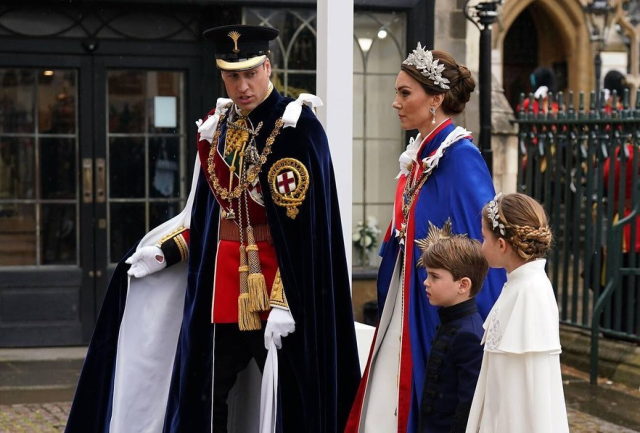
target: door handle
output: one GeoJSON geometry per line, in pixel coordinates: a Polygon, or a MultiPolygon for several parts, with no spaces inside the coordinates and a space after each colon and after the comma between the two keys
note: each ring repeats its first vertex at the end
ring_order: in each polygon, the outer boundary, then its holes
{"type": "Polygon", "coordinates": [[[82,168],[83,190],[83,203],[93,203],[93,160],[90,158],[84,158],[82,161],[82,168]]]}
{"type": "Polygon", "coordinates": [[[104,203],[106,199],[105,193],[106,179],[106,163],[104,158],[96,158],[96,203],[104,203]]]}

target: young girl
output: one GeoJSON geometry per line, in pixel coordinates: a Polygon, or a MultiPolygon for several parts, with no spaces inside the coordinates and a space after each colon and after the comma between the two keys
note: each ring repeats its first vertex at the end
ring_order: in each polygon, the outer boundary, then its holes
{"type": "Polygon", "coordinates": [[[486,432],[552,433],[569,431],[563,391],[559,356],[560,352],[558,308],[551,284],[545,272],[545,255],[551,244],[552,237],[542,205],[524,194],[499,195],[484,206],[482,222],[483,250],[491,268],[506,268],[507,282],[484,324],[484,357],[467,424],[467,433],[486,432]]]}

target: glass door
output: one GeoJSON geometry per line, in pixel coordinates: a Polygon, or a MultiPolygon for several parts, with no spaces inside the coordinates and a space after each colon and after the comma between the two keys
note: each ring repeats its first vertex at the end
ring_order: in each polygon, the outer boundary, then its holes
{"type": "MultiPolygon", "coordinates": [[[[95,96],[96,105],[105,109],[95,126],[97,139],[95,161],[105,166],[105,200],[94,207],[99,227],[96,231],[96,270],[103,275],[110,275],[118,262],[150,230],[181,212],[189,192],[190,172],[196,149],[195,145],[188,147],[189,139],[195,140],[196,124],[187,121],[189,104],[193,105],[200,97],[186,83],[196,81],[198,61],[193,60],[150,57],[142,58],[118,57],[96,57],[94,64],[94,76],[96,81],[95,96]]],[[[102,278],[97,283],[97,298],[102,299],[109,279],[102,278]]],[[[199,115],[191,108],[193,120],[199,115]]]]}
{"type": "Polygon", "coordinates": [[[89,218],[88,209],[83,205],[78,173],[79,161],[93,150],[86,125],[90,124],[83,112],[86,95],[90,93],[89,62],[79,56],[34,56],[18,54],[3,56],[0,64],[0,347],[43,346],[81,343],[85,334],[83,320],[93,321],[93,309],[83,309],[83,302],[94,303],[93,292],[83,293],[81,289],[86,282],[85,271],[92,268],[91,241],[83,227],[83,220],[89,218]]]}
{"type": "Polygon", "coordinates": [[[106,71],[108,123],[106,156],[108,169],[107,225],[109,229],[107,246],[109,263],[117,263],[130,248],[149,230],[176,215],[182,210],[185,194],[185,173],[186,137],[184,123],[184,72],[176,71],[110,69],[106,71]]]}
{"type": "Polygon", "coordinates": [[[0,207],[0,266],[34,266],[79,265],[79,218],[78,187],[75,173],[79,154],[77,70],[56,68],[0,68],[0,207]]]}
{"type": "MultiPolygon", "coordinates": [[[[197,59],[170,60],[150,57],[112,57],[15,55],[0,59],[0,347],[56,346],[86,344],[90,338],[112,270],[129,249],[149,230],[180,212],[188,194],[191,164],[196,149],[188,150],[187,141],[195,136],[195,126],[186,131],[187,100],[197,101],[198,94],[187,94],[187,81],[196,78],[197,59]]],[[[191,118],[199,115],[191,108],[191,118]]]]}

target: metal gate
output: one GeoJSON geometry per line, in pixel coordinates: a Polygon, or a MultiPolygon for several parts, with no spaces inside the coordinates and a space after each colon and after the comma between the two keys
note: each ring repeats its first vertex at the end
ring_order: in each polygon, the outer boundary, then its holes
{"type": "MultiPolygon", "coordinates": [[[[591,330],[591,381],[596,382],[599,338],[612,338],[640,342],[640,205],[639,155],[640,137],[640,90],[634,107],[630,106],[628,91],[618,103],[606,103],[596,109],[595,103],[586,108],[584,93],[578,95],[576,107],[572,91],[565,98],[561,93],[538,100],[521,96],[517,121],[519,128],[519,156],[518,189],[542,202],[549,216],[554,236],[554,247],[548,261],[548,272],[558,299],[561,323],[591,330]]],[[[596,96],[592,91],[589,100],[594,101],[596,96]]],[[[614,92],[612,101],[619,101],[614,92]]]]}

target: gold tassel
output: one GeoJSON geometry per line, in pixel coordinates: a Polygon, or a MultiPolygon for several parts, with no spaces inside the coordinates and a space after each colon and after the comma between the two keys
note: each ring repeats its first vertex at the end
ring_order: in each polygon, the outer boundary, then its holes
{"type": "Polygon", "coordinates": [[[238,323],[240,331],[244,331],[261,330],[261,322],[260,317],[258,313],[249,311],[249,294],[241,294],[238,299],[238,308],[239,314],[238,323]]]}
{"type": "Polygon", "coordinates": [[[247,226],[247,245],[246,249],[248,258],[249,268],[248,282],[249,304],[250,311],[257,312],[269,310],[269,302],[265,278],[261,270],[258,251],[258,247],[255,243],[252,226],[247,226]]]}
{"type": "Polygon", "coordinates": [[[244,245],[240,245],[240,264],[239,268],[240,280],[240,294],[238,300],[238,324],[241,331],[257,330],[261,329],[261,321],[258,313],[251,311],[250,304],[248,278],[249,267],[247,263],[247,256],[244,245]]]}

